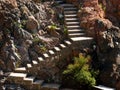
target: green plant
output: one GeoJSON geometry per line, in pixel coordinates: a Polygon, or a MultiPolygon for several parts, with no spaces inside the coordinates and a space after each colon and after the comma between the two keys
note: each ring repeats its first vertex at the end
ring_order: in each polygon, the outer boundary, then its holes
{"type": "Polygon", "coordinates": [[[20,60],[16,62],[16,68],[19,68],[20,67],[22,62],[20,60]]]}
{"type": "Polygon", "coordinates": [[[17,22],[14,22],[14,25],[20,28],[23,28],[24,27],[21,23],[17,22]]]}
{"type": "Polygon", "coordinates": [[[54,24],[50,25],[48,27],[49,30],[56,30],[57,28],[58,27],[54,24]]]}
{"type": "Polygon", "coordinates": [[[21,22],[23,26],[25,26],[27,22],[27,20],[22,20],[21,22]]]}
{"type": "Polygon", "coordinates": [[[55,13],[55,11],[51,9],[49,11],[50,14],[54,15],[55,13]]]}
{"type": "Polygon", "coordinates": [[[91,72],[89,63],[90,57],[90,56],[85,57],[81,55],[79,57],[75,57],[74,59],[74,63],[73,64],[69,64],[66,70],[64,70],[63,75],[65,75],[67,81],[69,82],[69,80],[73,82],[75,82],[73,83],[77,86],[86,86],[86,85],[90,87],[94,86],[96,84],[95,75],[94,77],[92,73],[94,72],[93,69],[91,74],[91,72]]]}
{"type": "Polygon", "coordinates": [[[64,27],[64,34],[67,35],[68,35],[68,31],[66,27],[64,27]]]}
{"type": "Polygon", "coordinates": [[[79,5],[79,10],[81,10],[83,5],[81,2],[79,5]]]}
{"type": "Polygon", "coordinates": [[[46,47],[43,45],[41,45],[40,48],[42,51],[43,52],[47,51],[46,47]]]}
{"type": "Polygon", "coordinates": [[[35,38],[34,37],[32,41],[34,42],[32,43],[39,43],[41,41],[40,38],[36,37],[35,38]]]}
{"type": "Polygon", "coordinates": [[[101,9],[102,7],[103,11],[106,11],[106,7],[101,3],[99,5],[101,9]]]}

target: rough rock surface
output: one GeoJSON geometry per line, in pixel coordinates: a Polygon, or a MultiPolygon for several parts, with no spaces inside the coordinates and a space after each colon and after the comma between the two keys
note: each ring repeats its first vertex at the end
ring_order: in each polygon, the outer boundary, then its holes
{"type": "Polygon", "coordinates": [[[55,17],[55,15],[54,11],[51,6],[49,2],[42,3],[42,4],[37,1],[39,0],[1,0],[0,3],[0,67],[1,65],[0,69],[2,69],[5,71],[11,71],[16,67],[20,67],[18,66],[22,65],[24,66],[25,63],[20,63],[20,65],[19,64],[19,62],[29,62],[34,59],[35,59],[49,48],[51,48],[55,46],[58,42],[60,38],[59,36],[55,36],[55,37],[47,33],[46,29],[45,28],[49,25],[53,24],[54,22],[53,18],[50,16],[55,17]],[[55,39],[55,43],[53,45],[53,43],[55,39]],[[49,39],[47,38],[49,35],[49,39]],[[41,32],[43,33],[40,33],[41,32]],[[34,48],[35,47],[37,48],[34,48]]]}
{"type": "MultiPolygon", "coordinates": [[[[77,5],[78,1],[76,0],[67,0],[67,2],[75,4],[79,9],[78,14],[79,19],[80,17],[80,26],[85,29],[88,36],[90,36],[94,37],[97,45],[97,50],[99,62],[97,65],[101,65],[99,67],[101,71],[100,80],[102,81],[102,85],[103,84],[114,87],[116,86],[118,87],[120,79],[119,80],[120,75],[119,66],[120,65],[118,56],[120,55],[120,22],[119,24],[120,19],[119,15],[120,7],[120,1],[118,0],[110,0],[108,4],[108,1],[106,0],[79,0],[79,5],[78,3],[77,5]],[[113,69],[116,64],[116,70],[113,69]]],[[[118,89],[119,90],[120,88],[118,89]]]]}
{"type": "Polygon", "coordinates": [[[118,26],[119,28],[120,24],[120,1],[118,0],[109,0],[109,4],[106,0],[99,0],[99,4],[100,2],[103,8],[104,7],[105,12],[106,14],[106,18],[108,18],[111,22],[112,20],[113,24],[118,26]]]}

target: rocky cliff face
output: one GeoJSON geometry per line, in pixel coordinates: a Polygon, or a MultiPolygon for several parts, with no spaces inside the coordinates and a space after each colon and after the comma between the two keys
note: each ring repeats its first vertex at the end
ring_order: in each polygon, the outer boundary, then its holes
{"type": "MultiPolygon", "coordinates": [[[[120,19],[119,15],[120,7],[120,1],[118,0],[109,0],[111,1],[103,0],[67,0],[67,2],[75,4],[79,9],[78,14],[79,19],[80,17],[80,26],[85,29],[88,36],[90,36],[94,37],[97,45],[97,49],[99,61],[100,63],[98,64],[101,70],[101,73],[100,78],[103,84],[104,83],[106,85],[115,87],[116,85],[119,86],[119,85],[115,83],[119,83],[120,79],[119,80],[120,74],[119,68],[120,62],[120,27],[120,19]]],[[[120,88],[118,89],[119,90],[120,88]]]]}
{"type": "Polygon", "coordinates": [[[118,0],[110,0],[109,2],[106,0],[99,0],[99,3],[101,3],[105,10],[106,16],[106,18],[110,20],[110,22],[111,20],[113,24],[119,27],[120,25],[120,16],[119,18],[120,14],[120,1],[118,0]]]}
{"type": "Polygon", "coordinates": [[[54,45],[55,43],[56,45],[60,37],[54,37],[50,38],[50,34],[49,36],[46,30],[45,30],[47,26],[52,24],[55,21],[50,17],[54,17],[55,15],[54,11],[52,10],[50,5],[49,2],[43,3],[39,3],[39,0],[1,0],[0,3],[0,64],[0,69],[10,71],[14,69],[14,67],[17,67],[21,65],[22,64],[18,62],[29,62],[33,59],[35,59],[43,52],[48,48],[51,47],[51,49],[54,45]],[[51,44],[53,41],[54,43],[53,45],[51,44]],[[47,36],[46,38],[44,37],[47,36]],[[45,36],[42,36],[43,35],[45,36]],[[50,45],[52,46],[49,46],[50,45]]]}

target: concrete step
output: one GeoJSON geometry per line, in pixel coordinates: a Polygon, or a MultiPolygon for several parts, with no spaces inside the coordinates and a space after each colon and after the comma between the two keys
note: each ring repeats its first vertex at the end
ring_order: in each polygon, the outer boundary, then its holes
{"type": "Polygon", "coordinates": [[[70,38],[74,41],[79,41],[88,40],[92,40],[94,38],[90,37],[72,37],[74,38],[70,38]]]}
{"type": "Polygon", "coordinates": [[[65,7],[76,7],[72,4],[63,4],[60,6],[65,7]]]}
{"type": "Polygon", "coordinates": [[[59,44],[60,48],[63,49],[67,47],[63,44],[59,44]]]}
{"type": "Polygon", "coordinates": [[[26,85],[32,85],[33,82],[35,78],[34,76],[30,76],[25,78],[24,79],[23,83],[26,85]]]}
{"type": "Polygon", "coordinates": [[[77,11],[78,9],[74,7],[66,7],[65,6],[64,11],[77,11]]]}
{"type": "Polygon", "coordinates": [[[44,53],[43,56],[43,58],[48,59],[49,57],[50,56],[46,53],[44,53]]]}
{"type": "Polygon", "coordinates": [[[33,67],[32,66],[31,64],[27,64],[27,67],[28,69],[33,67]]]}
{"type": "Polygon", "coordinates": [[[64,15],[76,14],[77,14],[77,11],[64,11],[64,15]]]}
{"type": "Polygon", "coordinates": [[[74,21],[76,22],[66,22],[66,25],[80,25],[80,22],[78,21],[74,21]]]}
{"type": "Polygon", "coordinates": [[[19,73],[26,73],[27,71],[26,67],[19,67],[21,68],[16,68],[14,71],[14,72],[19,73]]]}
{"type": "Polygon", "coordinates": [[[72,43],[68,40],[66,40],[64,41],[65,45],[70,46],[72,43]]]}
{"type": "Polygon", "coordinates": [[[38,62],[36,60],[32,60],[33,67],[34,66],[38,66],[38,62]]]}
{"type": "Polygon", "coordinates": [[[50,50],[48,51],[50,55],[55,55],[55,52],[52,50],[50,50]]]}
{"type": "Polygon", "coordinates": [[[13,72],[11,73],[10,74],[8,77],[13,77],[20,78],[24,78],[28,75],[24,73],[17,73],[13,72]]]}
{"type": "Polygon", "coordinates": [[[54,47],[54,49],[56,52],[60,52],[62,50],[58,47],[54,47]]]}
{"type": "Polygon", "coordinates": [[[68,29],[68,33],[80,33],[78,32],[84,33],[85,31],[81,29],[68,29]]]}
{"type": "Polygon", "coordinates": [[[38,61],[39,63],[44,61],[45,60],[41,57],[38,57],[38,61]]]}
{"type": "Polygon", "coordinates": [[[32,83],[35,85],[35,84],[40,85],[42,85],[44,82],[44,80],[36,80],[32,83]]]}
{"type": "Polygon", "coordinates": [[[56,0],[54,1],[58,4],[63,4],[66,3],[62,0],[56,0]]]}
{"type": "Polygon", "coordinates": [[[40,89],[44,82],[44,80],[35,80],[32,85],[33,90],[42,90],[40,89]]]}
{"type": "Polygon", "coordinates": [[[77,15],[75,14],[72,14],[68,15],[64,15],[65,18],[77,18],[77,15]]]}
{"type": "Polygon", "coordinates": [[[81,37],[86,35],[84,34],[86,33],[72,33],[67,35],[71,38],[76,37],[80,37],[81,35],[81,37]]]}
{"type": "Polygon", "coordinates": [[[62,85],[59,84],[53,84],[55,83],[51,84],[53,83],[48,84],[50,83],[46,83],[42,85],[41,90],[60,90],[60,86],[62,85]]]}
{"type": "Polygon", "coordinates": [[[78,22],[79,19],[77,18],[65,18],[65,20],[67,23],[70,22],[78,22]]]}
{"type": "Polygon", "coordinates": [[[17,73],[14,72],[10,73],[10,74],[7,79],[7,81],[10,83],[14,83],[12,82],[19,84],[20,84],[27,75],[28,74],[22,73],[17,73]]]}
{"type": "Polygon", "coordinates": [[[72,25],[70,26],[71,25],[67,26],[66,25],[67,29],[80,29],[80,25],[72,25]]]}

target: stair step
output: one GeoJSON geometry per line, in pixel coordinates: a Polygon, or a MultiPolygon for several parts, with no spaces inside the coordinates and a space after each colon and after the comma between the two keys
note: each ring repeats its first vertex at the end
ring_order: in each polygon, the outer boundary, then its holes
{"type": "Polygon", "coordinates": [[[29,85],[32,84],[35,78],[34,76],[32,76],[24,78],[24,83],[28,85],[29,83],[29,85]]]}
{"type": "Polygon", "coordinates": [[[42,85],[44,81],[45,80],[36,80],[32,83],[35,84],[37,84],[42,85]]]}
{"type": "Polygon", "coordinates": [[[44,58],[49,58],[49,55],[46,53],[43,54],[44,58]]]}
{"type": "Polygon", "coordinates": [[[78,18],[65,18],[65,21],[68,22],[78,22],[78,18]]]}
{"type": "Polygon", "coordinates": [[[58,47],[54,47],[54,50],[58,52],[60,51],[60,48],[58,47]]]}
{"type": "Polygon", "coordinates": [[[51,84],[45,83],[47,84],[43,84],[41,88],[43,90],[60,90],[60,86],[62,85],[57,84],[53,84],[49,83],[51,84]]]}
{"type": "Polygon", "coordinates": [[[25,77],[24,80],[29,80],[34,81],[35,77],[36,76],[27,76],[29,77],[25,77]]]}
{"type": "Polygon", "coordinates": [[[69,7],[67,7],[63,9],[65,10],[63,11],[76,11],[77,9],[78,8],[72,7],[67,8],[69,7]]]}
{"type": "Polygon", "coordinates": [[[24,78],[28,75],[24,73],[17,73],[13,72],[8,75],[10,76],[8,76],[6,81],[8,81],[10,83],[21,84],[22,81],[23,83],[24,78]]]}
{"type": "Polygon", "coordinates": [[[41,87],[44,82],[44,80],[35,80],[32,85],[32,90],[41,90],[41,87]]]}
{"type": "Polygon", "coordinates": [[[69,45],[73,44],[69,41],[67,40],[63,41],[65,42],[65,44],[69,45]]]}
{"type": "Polygon", "coordinates": [[[20,73],[26,73],[26,71],[27,71],[25,67],[19,67],[21,68],[17,68],[16,67],[15,72],[20,73]]]}
{"type": "Polygon", "coordinates": [[[45,60],[41,57],[38,57],[38,61],[41,62],[45,60]]]}
{"type": "Polygon", "coordinates": [[[75,26],[71,25],[73,26],[66,26],[68,30],[69,29],[80,29],[80,25],[73,25],[75,26]]]}
{"type": "Polygon", "coordinates": [[[84,36],[86,34],[84,33],[72,33],[68,35],[70,36],[68,37],[73,37],[84,36]]]}
{"type": "Polygon", "coordinates": [[[71,38],[73,41],[77,41],[88,40],[92,40],[94,38],[90,37],[75,37],[71,38]]]}
{"type": "Polygon", "coordinates": [[[84,32],[84,30],[80,29],[68,29],[68,33],[75,33],[80,32],[84,32]]]}
{"type": "Polygon", "coordinates": [[[11,77],[22,78],[23,79],[24,78],[28,75],[24,73],[17,73],[14,72],[10,73],[11,74],[7,77],[11,77]]]}
{"type": "Polygon", "coordinates": [[[67,47],[63,44],[60,44],[60,47],[64,49],[65,48],[67,47]]]}
{"type": "Polygon", "coordinates": [[[77,11],[64,11],[64,13],[65,15],[70,14],[77,14],[77,11]]]}
{"type": "Polygon", "coordinates": [[[76,7],[72,4],[63,4],[60,6],[67,7],[76,7]]]}
{"type": "Polygon", "coordinates": [[[77,21],[73,22],[66,22],[66,25],[79,25],[81,24],[77,21]]]}
{"type": "Polygon", "coordinates": [[[27,64],[27,68],[31,68],[33,66],[31,64],[27,64]]]}
{"type": "Polygon", "coordinates": [[[56,53],[52,50],[49,50],[49,52],[52,56],[53,55],[56,53]]]}
{"type": "Polygon", "coordinates": [[[70,15],[64,15],[64,16],[69,18],[73,17],[77,17],[77,14],[72,14],[70,15]]]}
{"type": "Polygon", "coordinates": [[[32,61],[33,65],[36,65],[34,66],[38,65],[38,62],[34,60],[32,61]]]}
{"type": "Polygon", "coordinates": [[[55,0],[56,3],[61,4],[63,4],[66,3],[62,0],[55,0]]]}

